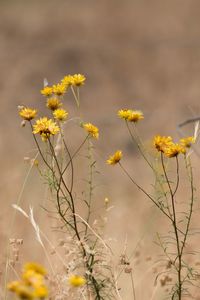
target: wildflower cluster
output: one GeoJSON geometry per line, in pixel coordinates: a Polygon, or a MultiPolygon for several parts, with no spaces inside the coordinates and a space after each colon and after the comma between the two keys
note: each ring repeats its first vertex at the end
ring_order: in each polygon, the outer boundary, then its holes
{"type": "Polygon", "coordinates": [[[178,142],[180,143],[174,143],[171,136],[162,136],[158,135],[154,137],[154,139],[153,143],[155,147],[158,151],[163,153],[168,157],[170,158],[175,157],[180,154],[185,154],[188,147],[189,149],[194,142],[195,142],[195,138],[193,137],[189,137],[183,138],[178,142]]]}
{"type": "Polygon", "coordinates": [[[44,277],[46,275],[46,271],[41,265],[34,263],[28,263],[24,265],[24,269],[20,281],[14,281],[8,284],[8,289],[19,297],[19,299],[31,300],[36,299],[45,299],[48,295],[48,290],[45,284],[44,277]]]}
{"type": "Polygon", "coordinates": [[[123,119],[127,121],[136,123],[140,120],[144,119],[144,117],[143,113],[139,110],[123,109],[122,109],[118,111],[118,116],[122,119],[123,119]]]}

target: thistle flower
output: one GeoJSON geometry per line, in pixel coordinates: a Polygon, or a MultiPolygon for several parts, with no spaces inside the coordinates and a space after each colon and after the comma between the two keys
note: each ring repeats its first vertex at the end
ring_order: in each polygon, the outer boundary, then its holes
{"type": "Polygon", "coordinates": [[[67,116],[68,116],[68,112],[66,110],[62,109],[56,109],[53,113],[54,118],[60,121],[62,121],[66,120],[67,116]]]}
{"type": "Polygon", "coordinates": [[[53,88],[48,86],[45,87],[40,91],[42,95],[46,96],[47,97],[52,96],[53,92],[53,88]]]}
{"type": "Polygon", "coordinates": [[[86,282],[85,278],[81,276],[75,275],[73,275],[69,277],[69,281],[70,285],[72,285],[74,287],[78,287],[83,286],[86,282]]]}
{"type": "Polygon", "coordinates": [[[53,111],[59,108],[62,104],[58,98],[55,97],[47,99],[47,101],[46,106],[53,111]]]}
{"type": "Polygon", "coordinates": [[[80,74],[74,74],[73,76],[72,85],[76,86],[80,86],[84,85],[86,79],[84,75],[80,74]]]}
{"type": "Polygon", "coordinates": [[[47,119],[47,117],[44,117],[37,120],[35,125],[33,125],[33,133],[36,134],[40,134],[40,137],[41,135],[43,141],[46,141],[51,135],[55,135],[59,132],[59,128],[56,124],[52,119],[47,119]]]}
{"type": "Polygon", "coordinates": [[[118,163],[119,163],[120,159],[121,161],[122,155],[122,151],[119,150],[117,151],[107,159],[106,163],[110,165],[114,165],[118,163]]]}
{"type": "Polygon", "coordinates": [[[172,139],[170,136],[166,137],[167,136],[162,136],[158,135],[154,137],[153,143],[156,149],[160,152],[164,152],[166,148],[173,144],[172,139]]]}
{"type": "Polygon", "coordinates": [[[55,85],[53,85],[53,93],[58,96],[64,95],[66,93],[67,87],[67,86],[62,83],[55,85]]]}
{"type": "Polygon", "coordinates": [[[84,123],[83,126],[84,129],[93,137],[97,139],[98,139],[99,135],[99,129],[97,127],[90,123],[84,123]]]}
{"type": "Polygon", "coordinates": [[[29,108],[22,108],[21,110],[20,108],[19,114],[23,119],[29,121],[35,118],[36,114],[37,114],[37,110],[29,108]]]}
{"type": "Polygon", "coordinates": [[[194,145],[195,141],[195,137],[193,136],[189,136],[191,137],[188,137],[180,139],[180,143],[183,147],[190,148],[193,143],[194,145]]]}

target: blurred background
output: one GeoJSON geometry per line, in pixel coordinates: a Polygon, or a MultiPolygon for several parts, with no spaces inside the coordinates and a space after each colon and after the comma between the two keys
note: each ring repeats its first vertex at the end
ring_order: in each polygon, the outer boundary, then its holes
{"type": "MultiPolygon", "coordinates": [[[[113,247],[120,252],[127,236],[129,250],[134,249],[142,236],[147,233],[148,237],[144,243],[147,248],[152,242],[154,233],[159,221],[159,215],[147,200],[133,187],[119,170],[105,166],[106,157],[117,149],[123,149],[126,166],[130,169],[133,175],[137,175],[141,183],[150,188],[151,175],[144,167],[136,148],[131,143],[125,127],[115,114],[121,108],[132,108],[142,110],[146,119],[138,126],[146,145],[150,148],[152,136],[156,134],[178,136],[176,129],[178,124],[189,118],[199,116],[200,84],[200,2],[196,0],[170,0],[166,1],[154,0],[107,0],[96,1],[92,0],[26,1],[0,0],[0,88],[1,92],[0,129],[0,154],[1,160],[0,203],[0,249],[5,250],[6,236],[19,237],[25,240],[25,251],[27,259],[34,260],[40,257],[39,245],[34,245],[39,250],[32,253],[32,230],[22,216],[17,216],[12,232],[9,231],[9,221],[13,213],[11,204],[16,202],[21,190],[28,168],[24,161],[25,156],[32,156],[34,147],[30,133],[27,128],[21,128],[17,108],[19,104],[31,105],[45,112],[45,102],[40,93],[44,78],[47,78],[50,84],[58,82],[65,74],[82,73],[87,77],[86,85],[81,89],[81,113],[85,121],[94,122],[100,129],[100,140],[95,143],[100,169],[102,173],[101,182],[102,188],[96,200],[98,204],[107,196],[114,207],[109,214],[106,235],[114,238],[113,247]]],[[[26,210],[30,204],[34,205],[38,221],[44,228],[49,226],[40,211],[41,197],[44,189],[36,175],[37,171],[33,171],[24,191],[21,202],[26,210]]],[[[72,96],[68,96],[65,107],[75,114],[72,96]]],[[[185,127],[185,132],[192,134],[192,128],[185,127]]],[[[73,141],[76,142],[76,135],[73,133],[73,141]]],[[[5,259],[0,259],[3,267],[5,259]]]]}

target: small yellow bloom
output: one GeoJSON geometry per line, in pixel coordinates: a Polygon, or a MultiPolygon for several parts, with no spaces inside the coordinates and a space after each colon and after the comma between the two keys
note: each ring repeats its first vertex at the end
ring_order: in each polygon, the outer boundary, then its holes
{"type": "Polygon", "coordinates": [[[56,109],[53,113],[54,118],[60,121],[62,121],[66,120],[67,116],[68,116],[68,112],[66,110],[62,109],[56,109]]]}
{"type": "Polygon", "coordinates": [[[47,273],[45,268],[39,264],[34,262],[29,262],[25,264],[24,267],[24,271],[32,270],[33,271],[39,274],[44,275],[47,273]]]}
{"type": "Polygon", "coordinates": [[[126,120],[130,122],[135,122],[135,123],[139,121],[140,120],[144,119],[143,113],[141,111],[137,110],[125,109],[123,109],[118,111],[118,116],[121,118],[126,120]]]}
{"type": "Polygon", "coordinates": [[[99,135],[99,129],[97,127],[90,123],[84,123],[83,126],[84,129],[93,137],[97,139],[98,139],[99,135]]]}
{"type": "Polygon", "coordinates": [[[181,145],[180,144],[176,144],[172,143],[174,144],[168,146],[168,147],[165,148],[164,153],[166,156],[170,158],[175,157],[182,153],[183,154],[187,153],[186,152],[185,148],[181,145]]]}
{"type": "Polygon", "coordinates": [[[86,79],[84,75],[80,74],[74,74],[73,76],[72,85],[77,86],[85,85],[84,84],[86,79]]]}
{"type": "Polygon", "coordinates": [[[53,88],[48,86],[44,87],[41,91],[41,94],[47,97],[52,96],[53,92],[53,88]]]}
{"type": "Polygon", "coordinates": [[[46,141],[51,135],[55,135],[59,132],[59,128],[56,124],[52,119],[47,119],[47,117],[44,117],[37,120],[35,125],[33,125],[33,133],[36,134],[40,134],[42,138],[43,141],[46,141]]]}
{"type": "Polygon", "coordinates": [[[46,286],[45,285],[41,285],[37,287],[36,287],[33,293],[33,295],[35,298],[39,298],[42,299],[47,297],[48,295],[48,290],[46,286]]]}
{"type": "Polygon", "coordinates": [[[19,115],[25,120],[29,121],[35,118],[35,117],[37,113],[38,112],[34,109],[28,108],[23,108],[19,111],[19,115]]]}
{"type": "Polygon", "coordinates": [[[131,110],[126,109],[122,109],[118,111],[118,116],[123,119],[128,120],[129,116],[130,116],[131,110]]]}
{"type": "Polygon", "coordinates": [[[140,120],[144,119],[143,113],[141,111],[137,110],[131,110],[128,117],[128,121],[136,123],[137,122],[140,120]]]}
{"type": "Polygon", "coordinates": [[[61,81],[64,85],[69,86],[73,84],[74,83],[74,79],[72,75],[66,75],[61,81]]]}
{"type": "Polygon", "coordinates": [[[16,292],[20,284],[20,282],[18,281],[12,281],[14,282],[10,282],[7,286],[8,290],[13,291],[11,292],[16,292]]]}
{"type": "Polygon", "coordinates": [[[46,106],[53,111],[59,108],[62,104],[58,98],[55,97],[47,99],[47,101],[46,106]]]}
{"type": "Polygon", "coordinates": [[[117,151],[111,156],[109,158],[106,162],[108,163],[106,164],[114,165],[118,163],[119,163],[120,159],[121,161],[122,155],[122,151],[119,150],[117,151]]]}
{"type": "Polygon", "coordinates": [[[67,86],[62,83],[61,84],[53,85],[53,93],[58,96],[64,95],[66,93],[67,87],[67,86]]]}
{"type": "Polygon", "coordinates": [[[180,143],[183,147],[190,148],[192,144],[196,143],[195,142],[195,140],[194,136],[189,136],[191,137],[188,137],[180,139],[180,143]]]}
{"type": "Polygon", "coordinates": [[[153,143],[155,147],[158,151],[163,152],[165,151],[165,147],[166,148],[173,144],[172,139],[170,136],[166,137],[167,136],[162,136],[158,135],[154,137],[153,143]]]}
{"type": "Polygon", "coordinates": [[[30,287],[25,284],[22,283],[21,282],[15,292],[20,298],[21,299],[27,300],[31,300],[34,299],[32,288],[31,290],[30,287]]]}
{"type": "Polygon", "coordinates": [[[83,286],[86,282],[85,278],[81,276],[76,275],[72,275],[69,279],[70,286],[71,285],[74,287],[78,287],[83,286]]]}

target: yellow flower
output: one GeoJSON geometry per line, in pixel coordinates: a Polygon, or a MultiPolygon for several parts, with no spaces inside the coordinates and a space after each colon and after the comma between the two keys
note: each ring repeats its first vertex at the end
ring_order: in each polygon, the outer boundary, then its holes
{"type": "Polygon", "coordinates": [[[61,81],[64,85],[69,86],[73,84],[74,83],[74,79],[72,75],[66,75],[61,81]]]}
{"type": "Polygon", "coordinates": [[[66,85],[65,86],[62,82],[61,84],[53,85],[53,93],[58,96],[60,96],[66,93],[67,88],[66,85]]]}
{"type": "Polygon", "coordinates": [[[167,136],[162,136],[158,135],[154,137],[153,143],[155,147],[158,151],[163,152],[165,151],[165,147],[166,148],[173,144],[172,139],[170,136],[166,137],[167,136]]]}
{"type": "Polygon", "coordinates": [[[194,136],[189,136],[191,137],[188,137],[180,139],[180,143],[183,147],[190,148],[192,144],[196,143],[195,142],[195,140],[194,136]]]}
{"type": "Polygon", "coordinates": [[[99,129],[97,127],[90,123],[84,123],[83,126],[84,129],[93,137],[97,139],[98,139],[99,135],[99,129]]]}
{"type": "Polygon", "coordinates": [[[138,110],[123,109],[118,111],[118,116],[121,118],[126,120],[130,122],[135,122],[135,123],[139,121],[140,120],[144,119],[143,113],[142,112],[138,110]]]}
{"type": "Polygon", "coordinates": [[[123,119],[128,120],[129,116],[130,116],[131,110],[126,109],[122,109],[118,111],[118,116],[123,119]]]}
{"type": "Polygon", "coordinates": [[[120,159],[121,161],[122,155],[122,151],[119,150],[117,151],[111,156],[109,158],[106,162],[108,163],[106,164],[114,165],[118,163],[119,163],[120,159]]]}
{"type": "Polygon", "coordinates": [[[83,286],[86,282],[85,278],[81,276],[76,275],[72,275],[69,279],[69,283],[74,287],[78,287],[83,286]]]}
{"type": "Polygon", "coordinates": [[[12,281],[14,282],[10,282],[7,286],[8,290],[13,291],[11,292],[16,292],[20,284],[20,282],[18,281],[12,281]]]}
{"type": "Polygon", "coordinates": [[[22,278],[27,285],[30,285],[34,287],[41,286],[39,285],[43,284],[44,278],[42,274],[38,273],[33,270],[29,269],[31,270],[27,270],[22,274],[22,278]]]}
{"type": "Polygon", "coordinates": [[[19,111],[19,115],[25,120],[29,121],[35,118],[35,117],[37,113],[38,112],[34,109],[28,108],[23,108],[19,111]]]}
{"type": "Polygon", "coordinates": [[[47,273],[44,267],[37,263],[33,262],[29,262],[24,265],[24,270],[25,272],[29,270],[31,270],[39,274],[44,275],[47,273]]]}
{"type": "Polygon", "coordinates": [[[66,120],[67,116],[68,116],[68,112],[66,110],[62,109],[56,109],[53,113],[54,118],[60,121],[62,121],[66,120]]]}
{"type": "Polygon", "coordinates": [[[44,117],[37,120],[35,125],[33,125],[33,133],[36,134],[40,134],[42,138],[43,141],[45,141],[52,135],[54,135],[58,133],[59,132],[59,128],[56,124],[52,119],[47,119],[47,117],[44,117]]]}
{"type": "Polygon", "coordinates": [[[77,86],[85,85],[84,84],[86,79],[84,75],[80,74],[74,74],[73,76],[72,85],[77,86]]]}
{"type": "Polygon", "coordinates": [[[47,99],[47,101],[46,106],[53,111],[59,108],[62,104],[58,98],[55,97],[47,99]]]}
{"type": "Polygon", "coordinates": [[[53,92],[53,88],[48,86],[45,87],[41,90],[41,94],[48,97],[51,96],[52,96],[53,92]]]}
{"type": "Polygon", "coordinates": [[[128,117],[128,121],[132,122],[136,122],[135,123],[139,121],[140,120],[144,119],[143,113],[141,111],[137,110],[131,110],[128,117]]]}
{"type": "Polygon", "coordinates": [[[48,290],[46,286],[45,285],[41,285],[37,287],[36,287],[33,293],[34,297],[37,298],[43,299],[44,298],[48,296],[48,290]]]}
{"type": "Polygon", "coordinates": [[[20,283],[15,292],[20,298],[21,299],[31,300],[34,299],[33,292],[30,288],[30,287],[25,284],[21,283],[20,283]]]}
{"type": "Polygon", "coordinates": [[[166,156],[170,158],[175,157],[179,154],[185,154],[186,152],[185,148],[179,144],[174,144],[174,143],[165,148],[164,153],[166,156]]]}

